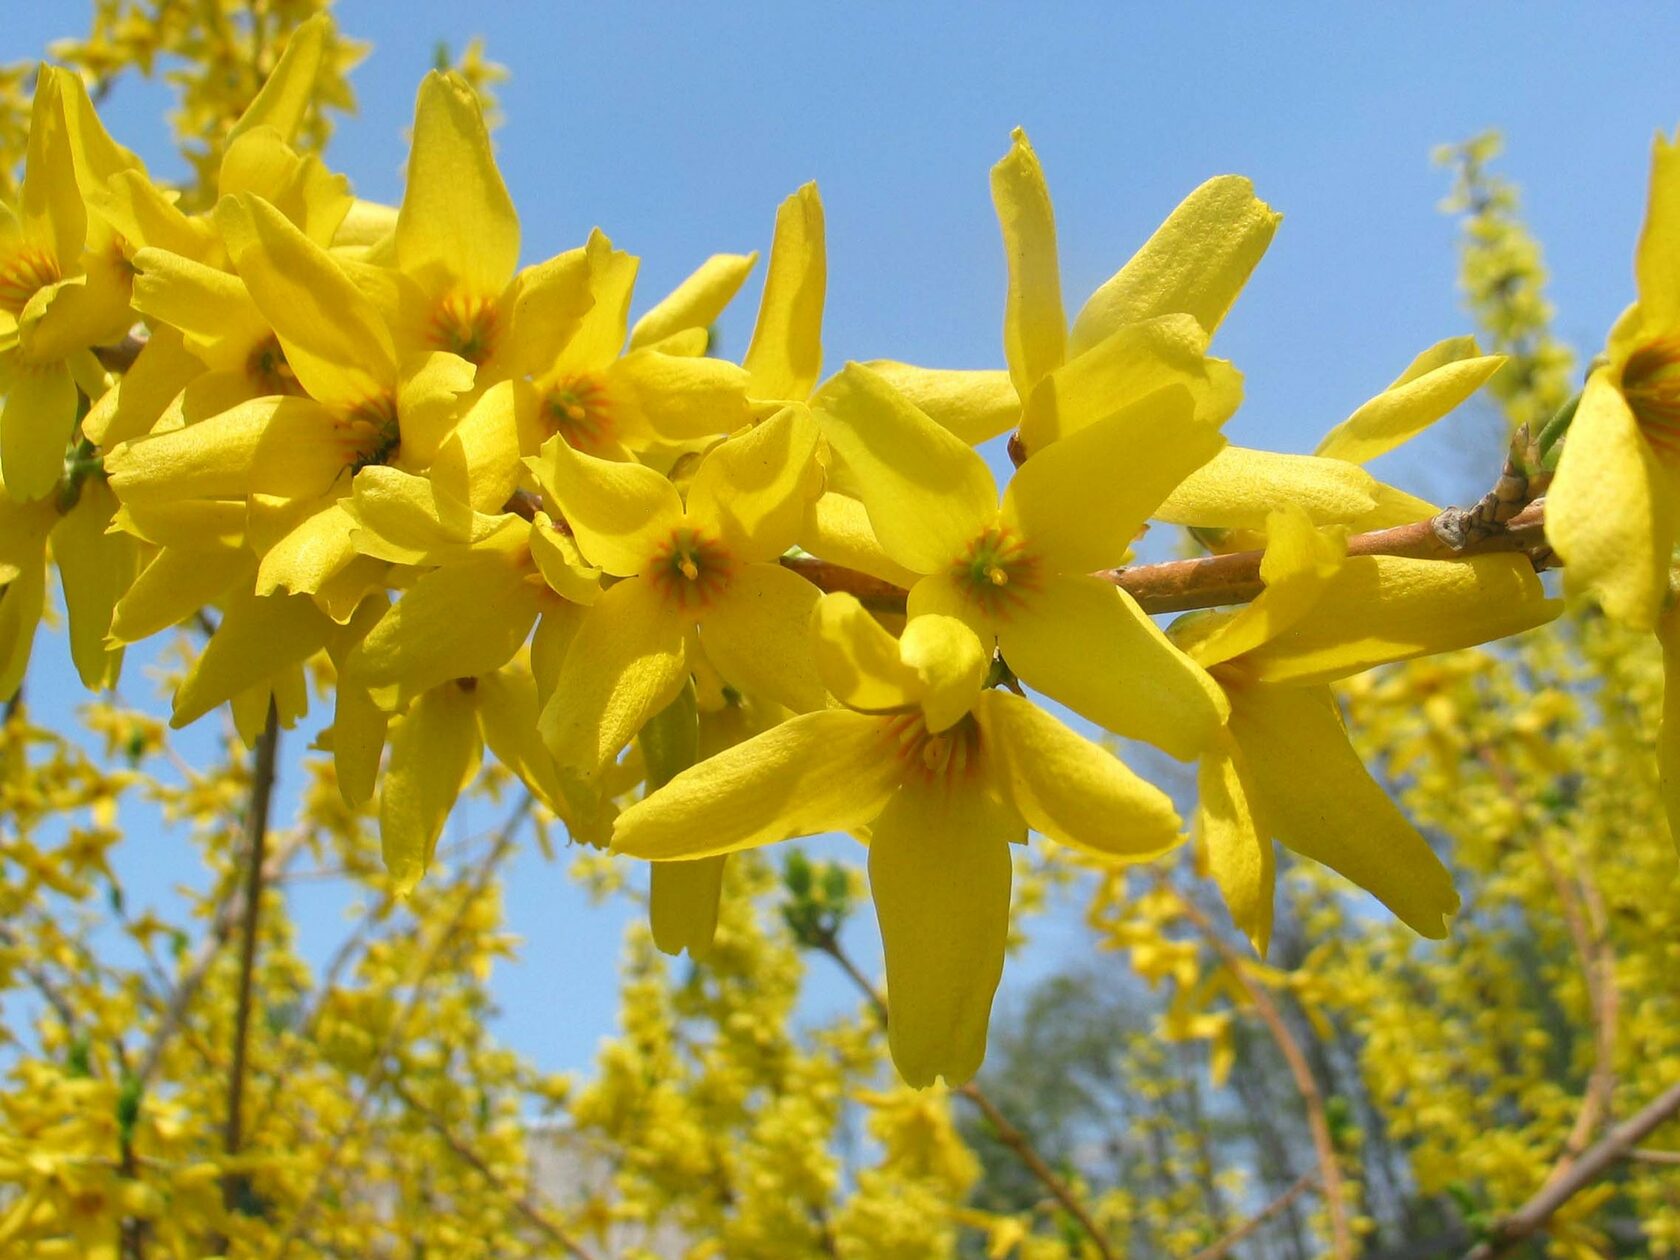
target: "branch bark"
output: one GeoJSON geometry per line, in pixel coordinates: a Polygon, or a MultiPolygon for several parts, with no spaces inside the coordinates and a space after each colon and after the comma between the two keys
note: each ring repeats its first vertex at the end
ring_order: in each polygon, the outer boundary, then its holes
{"type": "Polygon", "coordinates": [[[1190,1255],[1189,1260],[1221,1260],[1232,1253],[1235,1247],[1254,1234],[1271,1220],[1282,1213],[1317,1183],[1317,1174],[1309,1172],[1301,1176],[1283,1192],[1258,1212],[1211,1245],[1190,1255]]]}

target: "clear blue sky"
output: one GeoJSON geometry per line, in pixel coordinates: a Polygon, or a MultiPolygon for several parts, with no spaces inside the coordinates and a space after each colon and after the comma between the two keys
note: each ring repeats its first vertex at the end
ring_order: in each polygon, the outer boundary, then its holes
{"type": "MultiPolygon", "coordinates": [[[[1070,313],[1198,182],[1219,172],[1243,172],[1285,217],[1275,242],[1216,343],[1247,374],[1247,402],[1227,430],[1236,442],[1300,451],[1395,375],[1426,344],[1469,328],[1455,288],[1455,225],[1436,210],[1447,179],[1428,159],[1433,146],[1497,126],[1508,139],[1502,169],[1522,184],[1529,220],[1545,244],[1563,334],[1590,351],[1632,293],[1631,265],[1653,132],[1680,122],[1680,7],[1668,3],[1556,6],[1512,3],[1272,4],[606,4],[341,0],[340,23],[375,49],[354,77],[362,113],[343,122],[329,159],[369,198],[397,201],[415,88],[441,39],[458,48],[477,33],[513,76],[500,90],[507,123],[497,135],[502,169],[521,213],[527,262],[578,244],[595,224],[643,259],[639,290],[645,307],[710,252],[766,248],[776,202],[805,180],[818,179],[827,209],[831,274],[825,330],[827,364],[885,355],[944,366],[999,366],[1003,265],[986,180],[1014,125],[1025,125],[1047,169],[1056,206],[1070,313]]],[[[547,1066],[582,1067],[613,1019],[612,967],[622,915],[587,910],[559,873],[528,859],[510,888],[512,927],[526,938],[525,961],[498,978],[509,1040],[547,1066]]],[[[172,169],[156,88],[119,89],[104,112],[111,129],[167,176],[172,169]]],[[[0,59],[24,58],[81,21],[86,4],[12,5],[0,34],[0,59]]],[[[1458,475],[1413,456],[1386,469],[1424,495],[1487,483],[1492,467],[1458,475]]],[[[1011,968],[1005,992],[1052,965],[1075,938],[1071,931],[1011,968]]],[[[123,862],[139,891],[185,877],[135,850],[123,862]]],[[[756,300],[756,284],[724,325],[725,351],[740,351],[756,300]]],[[[62,677],[62,651],[54,645],[39,664],[62,677]]],[[[1430,449],[1449,458],[1459,446],[1449,433],[1430,449]]],[[[1458,420],[1464,432],[1487,423],[1470,408],[1458,420]]],[[[304,918],[331,928],[325,901],[304,918]]]]}

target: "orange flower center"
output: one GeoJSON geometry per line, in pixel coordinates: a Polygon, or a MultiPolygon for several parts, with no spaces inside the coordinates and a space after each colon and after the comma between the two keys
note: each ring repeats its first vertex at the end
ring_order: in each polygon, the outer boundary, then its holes
{"type": "Polygon", "coordinates": [[[400,445],[400,431],[394,398],[386,396],[367,400],[337,422],[346,443],[347,461],[353,473],[369,466],[386,464],[400,445]]]}
{"type": "Polygon", "coordinates": [[[477,365],[488,359],[494,350],[499,328],[498,308],[494,299],[455,294],[442,299],[433,310],[429,329],[432,345],[455,354],[477,365]]]}
{"type": "Polygon", "coordinates": [[[37,292],[61,279],[61,273],[55,259],[44,251],[34,247],[23,247],[0,263],[0,307],[14,315],[20,314],[29,301],[37,292]]]}
{"type": "Polygon", "coordinates": [[[604,381],[596,375],[586,373],[560,379],[549,390],[542,400],[542,414],[551,431],[558,434],[575,449],[592,453],[599,452],[612,437],[614,429],[611,401],[604,381]]]}
{"type": "Polygon", "coordinates": [[[1660,455],[1680,460],[1680,331],[1642,346],[1630,356],[1622,373],[1621,388],[1645,438],[1660,455]]]}
{"type": "Polygon", "coordinates": [[[901,765],[906,773],[930,784],[953,784],[975,777],[980,771],[980,728],[972,714],[966,715],[952,726],[938,733],[930,732],[920,711],[896,715],[886,720],[884,727],[890,752],[901,765]]]}
{"type": "Polygon", "coordinates": [[[649,575],[664,598],[687,613],[703,609],[727,589],[733,572],[732,560],[724,546],[690,526],[676,528],[656,551],[649,575]]]}
{"type": "Polygon", "coordinates": [[[294,372],[290,368],[277,337],[271,335],[256,347],[248,357],[245,370],[254,385],[265,395],[299,395],[303,393],[294,372]]]}
{"type": "Polygon", "coordinates": [[[1028,551],[1025,541],[1004,525],[993,525],[974,538],[952,567],[952,574],[969,598],[990,616],[1005,616],[1022,603],[1024,595],[1037,586],[1039,559],[1028,551]]]}

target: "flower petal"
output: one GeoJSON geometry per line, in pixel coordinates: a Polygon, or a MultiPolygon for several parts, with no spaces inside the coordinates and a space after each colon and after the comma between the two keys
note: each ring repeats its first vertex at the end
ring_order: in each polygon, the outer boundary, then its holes
{"type": "Polygon", "coordinates": [[[228,598],[220,623],[175,694],[171,722],[172,727],[181,728],[240,693],[276,676],[286,667],[303,661],[325,646],[333,625],[308,596],[282,595],[263,597],[244,592],[228,598]]]}
{"type": "Polygon", "coordinates": [[[1226,730],[1221,732],[1214,747],[1201,759],[1197,777],[1198,807],[1195,822],[1197,846],[1223,897],[1235,926],[1248,937],[1257,954],[1263,958],[1268,951],[1273,922],[1275,891],[1275,855],[1272,837],[1257,823],[1242,772],[1242,750],[1226,730]]]}
{"type": "Polygon", "coordinates": [[[899,766],[884,745],[884,720],[843,710],[825,710],[796,717],[744,742],[723,750],[681,774],[617,817],[613,835],[613,851],[648,859],[701,858],[821,832],[850,830],[865,826],[878,815],[898,781],[899,766]]]}
{"type": "Polygon", "coordinates": [[[138,557],[135,539],[124,533],[106,531],[118,503],[108,486],[92,478],[83,484],[77,504],[56,524],[51,537],[52,552],[59,569],[65,597],[72,657],[84,685],[92,691],[114,686],[122,664],[122,650],[106,646],[115,606],[123,597],[137,574],[138,557]]]}
{"type": "Polygon", "coordinates": [[[255,97],[228,133],[229,143],[256,127],[273,127],[288,144],[296,137],[316,96],[318,77],[323,64],[328,38],[332,31],[331,19],[324,14],[319,14],[297,26],[292,32],[280,57],[255,97]]]}
{"type": "Polygon", "coordinates": [[[1254,687],[1234,695],[1230,731],[1243,752],[1246,785],[1259,807],[1255,812],[1278,840],[1297,852],[1334,869],[1374,895],[1419,934],[1438,940],[1447,934],[1447,920],[1460,906],[1449,872],[1365,769],[1349,744],[1330,690],[1322,687],[1254,687]]]}
{"type": "Polygon", "coordinates": [[[7,493],[17,500],[34,501],[51,493],[63,470],[65,451],[76,425],[77,389],[68,367],[62,362],[30,364],[14,356],[3,384],[6,394],[0,417],[0,471],[7,493]]]}
{"type": "Polygon", "coordinates": [[[732,300],[756,263],[758,256],[756,252],[747,255],[714,254],[637,321],[631,331],[629,345],[631,349],[654,345],[675,334],[694,328],[709,330],[732,300]]]}
{"type": "Polygon", "coordinates": [[[787,406],[746,433],[725,440],[706,455],[694,475],[687,494],[687,517],[714,531],[737,561],[759,562],[774,560],[794,544],[804,519],[808,502],[817,488],[813,461],[820,430],[809,409],[802,405],[787,406]]]}
{"type": "Polygon", "coordinates": [[[1065,358],[1067,323],[1062,301],[1053,209],[1041,166],[1022,128],[1013,130],[1011,151],[991,169],[992,197],[1001,228],[1009,274],[1004,323],[1005,357],[1019,398],[1026,399],[1040,379],[1060,366],[1065,358]]]}
{"type": "Polygon", "coordinates": [[[881,930],[886,965],[889,1043],[896,1067],[907,1084],[921,1089],[941,1076],[953,1087],[971,1079],[983,1061],[992,1000],[1002,973],[1009,918],[1011,871],[1010,842],[1022,838],[1025,829],[1013,810],[970,783],[931,788],[917,782],[896,792],[872,829],[868,862],[871,892],[881,930]]]}
{"type": "Polygon", "coordinates": [[[726,854],[697,860],[655,862],[651,866],[649,904],[650,924],[655,945],[663,953],[676,957],[686,949],[692,959],[702,959],[709,951],[716,932],[726,854]]]}
{"type": "Polygon", "coordinates": [[[660,543],[682,525],[683,511],[680,496],[671,482],[647,466],[605,460],[576,451],[557,435],[544,443],[540,456],[527,462],[545,492],[559,508],[585,557],[611,575],[628,576],[641,572],[660,543]]]}
{"type": "Polygon", "coordinates": [[[1470,398],[1505,362],[1504,355],[1479,356],[1473,339],[1455,338],[1425,350],[1392,385],[1357,409],[1353,414],[1328,432],[1313,454],[1362,464],[1400,445],[1470,398]]]}
{"type": "Polygon", "coordinates": [[[821,368],[821,325],[827,274],[823,207],[815,183],[807,183],[779,206],[763,295],[749,346],[741,363],[752,376],[751,393],[754,398],[805,401],[817,379],[821,368]]]}
{"type": "Polygon", "coordinates": [[[1376,481],[1359,466],[1337,459],[1277,453],[1228,445],[1177,485],[1154,512],[1154,518],[1172,524],[1224,529],[1264,529],[1269,513],[1295,503],[1302,506],[1316,524],[1355,522],[1377,506],[1376,481]]]}
{"type": "Polygon", "coordinates": [[[734,573],[728,589],[704,612],[699,631],[706,655],[727,683],[736,689],[777,702],[797,713],[824,707],[826,692],[813,660],[810,637],[813,612],[822,596],[821,590],[793,572],[775,563],[754,563],[734,573]]]}
{"type": "Polygon", "coordinates": [[[746,397],[749,378],[743,369],[722,359],[671,354],[651,348],[633,351],[610,366],[609,391],[622,405],[620,437],[637,445],[650,437],[674,443],[735,431],[751,419],[746,397]]]}
{"type": "Polygon", "coordinates": [[[1094,293],[1074,320],[1068,353],[1077,355],[1126,324],[1177,311],[1193,315],[1211,335],[1217,328],[1269,244],[1282,217],[1254,195],[1250,180],[1229,174],[1209,180],[1190,194],[1120,271],[1094,293]]]}
{"type": "Polygon", "coordinates": [[[1658,760],[1661,792],[1673,842],[1680,851],[1680,604],[1665,612],[1658,625],[1658,635],[1663,651],[1664,681],[1663,708],[1658,740],[1658,760]]]}
{"type": "Polygon", "coordinates": [[[1647,209],[1636,256],[1636,273],[1640,310],[1649,324],[1669,328],[1680,326],[1680,140],[1672,141],[1660,133],[1654,140],[1647,209]]]}
{"type": "Polygon", "coordinates": [[[1181,842],[1181,823],[1167,795],[1138,777],[1115,754],[1083,737],[1028,700],[1003,690],[984,691],[976,709],[988,750],[1004,780],[999,784],[1033,830],[1098,857],[1140,860],[1157,856],[1181,842]]]}
{"type": "Polygon", "coordinates": [[[890,558],[917,573],[933,573],[951,565],[966,545],[996,517],[997,489],[983,457],[926,416],[876,374],[854,362],[828,382],[813,402],[826,437],[857,482],[874,532],[890,558]]]}
{"type": "Polygon", "coordinates": [[[399,895],[407,894],[422,878],[458,794],[476,770],[481,751],[472,698],[452,682],[423,694],[397,723],[390,740],[391,750],[380,800],[380,828],[384,862],[399,895]]]}
{"type": "Polygon", "coordinates": [[[1228,713],[1223,691],[1201,668],[1175,647],[1126,593],[1098,578],[1081,575],[1051,575],[1025,605],[998,626],[999,644],[1009,665],[1024,682],[1116,734],[1149,742],[1181,760],[1191,759],[1207,746],[1228,713]]]}
{"type": "Polygon", "coordinates": [[[1008,371],[993,370],[930,369],[890,360],[871,360],[865,365],[905,396],[918,409],[966,443],[974,447],[1009,430],[1018,423],[1022,406],[1008,371]]]}
{"type": "Polygon", "coordinates": [[[829,490],[807,504],[807,515],[796,543],[805,550],[822,559],[907,589],[917,581],[917,575],[891,559],[876,538],[863,503],[855,498],[829,490]]]}

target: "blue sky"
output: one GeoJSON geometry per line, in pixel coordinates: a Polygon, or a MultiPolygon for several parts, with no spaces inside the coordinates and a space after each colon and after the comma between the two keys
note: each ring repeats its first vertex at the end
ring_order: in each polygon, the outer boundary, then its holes
{"type": "MultiPolygon", "coordinates": [[[[767,248],[776,202],[807,179],[819,180],[827,210],[831,275],[825,330],[827,365],[882,355],[947,366],[999,366],[1004,267],[986,179],[1015,125],[1026,127],[1047,170],[1057,214],[1069,313],[1135,249],[1180,198],[1211,174],[1241,171],[1285,218],[1275,243],[1215,343],[1247,376],[1247,402],[1226,431],[1240,443],[1302,451],[1436,339],[1470,329],[1455,287],[1455,224],[1436,210],[1448,180],[1429,158],[1433,146],[1497,126],[1508,140],[1501,169],[1522,184],[1529,221],[1544,243],[1563,335],[1590,349],[1632,294],[1631,265],[1653,132],[1680,123],[1680,7],[1665,3],[1565,6],[1508,3],[1304,4],[605,4],[340,0],[340,24],[375,50],[354,76],[362,112],[343,122],[329,158],[369,198],[397,201],[415,88],[441,39],[458,48],[476,34],[509,69],[498,155],[523,221],[526,262],[578,244],[596,224],[643,260],[638,304],[645,307],[710,252],[767,248]]],[[[527,959],[498,978],[509,1040],[549,1067],[582,1067],[613,1020],[612,970],[623,912],[588,910],[558,872],[529,857],[517,868],[508,906],[527,959]]],[[[103,111],[109,126],[165,176],[173,171],[157,87],[122,87],[103,111]]],[[[1424,495],[1487,484],[1495,468],[1454,469],[1460,439],[1451,431],[1384,471],[1424,495]]],[[[25,58],[81,22],[87,4],[8,5],[0,59],[25,58]]],[[[160,894],[189,873],[138,849],[123,858],[135,890],[160,894]]],[[[1074,948],[1074,930],[1055,932],[1005,979],[1006,994],[1074,948]]],[[[757,282],[723,325],[726,353],[745,345],[757,282]]],[[[43,687],[66,676],[61,647],[42,644],[43,687]]],[[[1447,423],[1460,435],[1487,430],[1488,416],[1473,405],[1447,423]]],[[[299,907],[307,926],[333,929],[328,896],[299,907]]]]}

